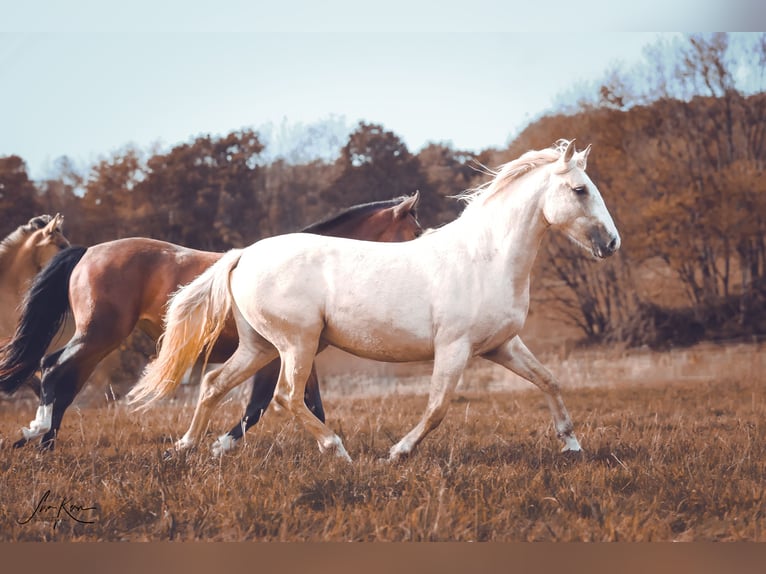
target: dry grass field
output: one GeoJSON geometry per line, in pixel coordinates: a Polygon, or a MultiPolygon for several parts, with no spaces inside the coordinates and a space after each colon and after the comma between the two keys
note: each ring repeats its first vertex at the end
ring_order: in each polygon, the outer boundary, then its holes
{"type": "MultiPolygon", "coordinates": [[[[305,430],[270,413],[251,431],[241,449],[219,460],[211,459],[206,447],[165,461],[163,453],[188,424],[192,408],[179,399],[138,416],[119,402],[100,407],[84,406],[69,411],[56,452],[40,454],[33,448],[14,450],[9,447],[33,412],[32,402],[0,402],[0,540],[5,541],[155,541],[159,540],[358,541],[766,541],[766,403],[760,346],[743,346],[738,354],[722,348],[727,362],[707,377],[687,376],[655,355],[655,378],[647,378],[638,360],[632,369],[618,365],[601,384],[564,384],[564,395],[586,453],[577,457],[561,455],[542,394],[534,389],[502,391],[491,380],[497,373],[477,368],[467,374],[443,424],[426,439],[410,459],[392,466],[378,460],[419,418],[426,396],[396,389],[390,396],[343,393],[339,380],[329,381],[326,399],[329,425],[342,436],[354,464],[322,456],[305,430]]],[[[211,427],[221,431],[241,414],[241,401],[232,398],[222,408],[211,427]]],[[[562,376],[576,373],[574,358],[551,365],[562,376]]],[[[599,357],[591,356],[582,362],[592,365],[599,357]]]]}

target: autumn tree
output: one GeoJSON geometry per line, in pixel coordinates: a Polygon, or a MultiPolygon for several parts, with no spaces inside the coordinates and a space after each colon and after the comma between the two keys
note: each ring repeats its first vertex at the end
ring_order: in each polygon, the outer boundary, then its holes
{"type": "Polygon", "coordinates": [[[39,199],[44,211],[51,214],[60,213],[65,217],[64,226],[65,234],[72,243],[81,245],[88,244],[89,226],[84,213],[82,197],[84,193],[84,177],[67,156],[61,156],[54,161],[53,169],[47,178],[37,184],[39,191],[39,199]]]}
{"type": "Polygon", "coordinates": [[[462,204],[454,199],[457,194],[479,184],[484,175],[482,171],[482,164],[473,153],[454,149],[448,145],[432,143],[422,148],[418,155],[422,171],[428,184],[428,189],[433,192],[422,196],[418,211],[422,221],[427,221],[433,226],[446,223],[456,218],[462,210],[462,204]]]}
{"type": "Polygon", "coordinates": [[[259,154],[263,148],[254,130],[234,131],[223,137],[200,136],[192,142],[178,145],[165,154],[158,154],[148,159],[145,178],[137,184],[135,205],[146,212],[145,228],[148,235],[188,246],[209,250],[219,250],[246,245],[251,235],[248,230],[253,220],[257,220],[260,207],[254,193],[254,183],[258,170],[259,154]]]}
{"type": "Polygon", "coordinates": [[[419,189],[422,196],[432,193],[420,169],[418,158],[410,153],[406,146],[393,132],[385,130],[381,125],[360,122],[357,129],[351,134],[337,161],[340,174],[333,184],[322,192],[322,199],[332,206],[341,207],[374,201],[389,199],[397,196],[410,195],[419,189]]]}
{"type": "Polygon", "coordinates": [[[645,202],[643,212],[650,225],[645,247],[664,259],[678,274],[686,289],[690,304],[697,310],[697,318],[714,324],[725,322],[732,311],[720,302],[739,297],[740,322],[745,323],[757,286],[764,284],[766,265],[764,234],[766,230],[766,196],[761,176],[766,158],[766,95],[754,84],[741,85],[736,78],[746,69],[751,77],[763,77],[766,66],[766,35],[761,35],[747,47],[734,41],[742,38],[721,33],[708,35],[691,35],[680,49],[670,75],[659,82],[661,99],[653,107],[653,118],[648,118],[650,146],[634,140],[630,147],[631,157],[654,168],[646,174],[652,191],[645,202]]]}
{"type": "Polygon", "coordinates": [[[12,155],[10,156],[0,157],[0,211],[3,215],[2,224],[0,228],[0,239],[6,236],[20,225],[26,223],[31,218],[40,214],[41,208],[37,197],[37,193],[34,183],[29,179],[25,162],[18,156],[12,155]]]}
{"type": "Polygon", "coordinates": [[[137,197],[136,186],[145,178],[145,168],[140,151],[133,147],[128,147],[107,158],[101,160],[92,167],[84,183],[85,192],[81,203],[86,225],[86,244],[93,244],[114,239],[141,234],[141,225],[142,217],[145,213],[137,197]]]}
{"type": "MultiPolygon", "coordinates": [[[[623,339],[641,343],[640,332],[662,331],[682,339],[681,327],[670,322],[693,324],[698,338],[700,324],[710,333],[721,331],[732,316],[732,301],[737,300],[741,325],[759,315],[746,312],[762,299],[757,286],[763,284],[764,197],[762,179],[766,101],[761,89],[743,88],[736,78],[748,69],[752,77],[763,77],[765,36],[746,46],[725,34],[689,36],[670,46],[662,45],[650,51],[649,68],[621,76],[613,70],[598,92],[596,103],[585,103],[578,114],[542,119],[522,135],[527,145],[531,136],[547,140],[557,130],[594,144],[594,153],[588,167],[589,174],[601,189],[623,235],[623,247],[614,262],[622,266],[622,271],[602,264],[594,277],[582,270],[574,248],[563,245],[548,250],[543,269],[552,284],[566,285],[565,296],[572,317],[588,337],[610,338],[621,330],[623,339]],[[664,303],[635,290],[639,275],[623,271],[661,263],[674,272],[685,289],[690,314],[661,308],[664,303]],[[609,296],[593,294],[592,285],[610,285],[609,296]],[[613,311],[628,309],[629,321],[613,311]],[[671,326],[660,327],[656,323],[661,320],[671,326]],[[625,301],[624,292],[636,293],[625,301]],[[632,321],[633,333],[624,327],[632,321]]],[[[749,329],[765,328],[752,324],[749,329]]]]}

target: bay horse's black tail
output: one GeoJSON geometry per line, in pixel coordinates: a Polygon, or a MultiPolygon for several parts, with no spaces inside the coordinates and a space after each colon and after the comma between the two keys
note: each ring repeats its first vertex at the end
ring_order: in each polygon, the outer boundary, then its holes
{"type": "Polygon", "coordinates": [[[88,248],[73,246],[58,252],[34,279],[23,301],[19,321],[12,339],[0,347],[0,390],[10,394],[16,391],[38,369],[43,356],[61,327],[69,311],[69,280],[73,270],[88,248]]]}

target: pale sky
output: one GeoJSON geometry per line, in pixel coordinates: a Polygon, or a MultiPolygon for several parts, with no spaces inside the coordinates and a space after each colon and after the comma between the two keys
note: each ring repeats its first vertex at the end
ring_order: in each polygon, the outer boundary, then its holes
{"type": "MultiPolygon", "coordinates": [[[[615,64],[629,65],[641,59],[643,47],[657,39],[658,33],[566,30],[566,20],[544,32],[516,32],[522,16],[508,9],[508,2],[481,0],[466,3],[442,0],[439,12],[427,13],[418,2],[390,1],[376,12],[348,0],[258,2],[226,1],[206,10],[206,3],[174,0],[109,3],[96,0],[1,2],[5,19],[0,21],[0,155],[18,154],[27,162],[32,178],[44,177],[56,158],[65,154],[84,167],[130,143],[144,149],[159,143],[164,149],[202,134],[222,135],[236,129],[283,122],[308,124],[338,115],[352,125],[359,120],[380,123],[401,137],[414,153],[429,141],[450,142],[458,149],[476,150],[504,145],[531,120],[550,109],[560,94],[601,78],[615,64]]],[[[681,0],[687,11],[699,13],[699,2],[681,0]]],[[[544,14],[534,10],[536,28],[544,29],[544,14]]],[[[630,11],[619,17],[628,22],[630,11]]],[[[548,6],[555,12],[559,1],[548,6]]]]}

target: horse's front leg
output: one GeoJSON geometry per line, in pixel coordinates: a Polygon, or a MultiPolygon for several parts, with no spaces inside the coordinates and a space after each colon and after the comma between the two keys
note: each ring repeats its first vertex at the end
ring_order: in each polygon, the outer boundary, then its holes
{"type": "Polygon", "coordinates": [[[524,344],[520,338],[516,336],[497,349],[484,355],[485,358],[501,365],[536,385],[544,392],[553,418],[558,438],[565,442],[562,451],[580,451],[581,447],[574,433],[572,421],[561,396],[558,382],[549,370],[545,367],[539,361],[524,344]]]}
{"type": "Polygon", "coordinates": [[[427,407],[419,423],[404,437],[390,449],[388,461],[395,461],[400,458],[409,455],[428,433],[440,424],[447,412],[451,396],[464,370],[471,353],[470,342],[459,341],[449,345],[437,346],[434,359],[434,367],[431,380],[427,407]]]}

